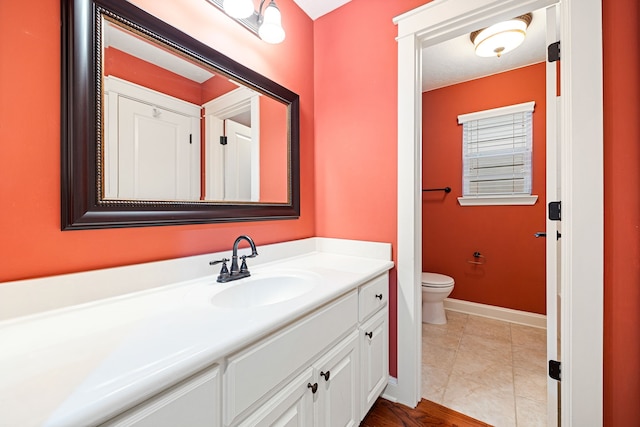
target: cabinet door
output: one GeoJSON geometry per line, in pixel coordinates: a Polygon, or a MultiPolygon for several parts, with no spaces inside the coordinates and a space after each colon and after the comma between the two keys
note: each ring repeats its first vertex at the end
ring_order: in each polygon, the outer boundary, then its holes
{"type": "Polygon", "coordinates": [[[313,426],[313,395],[312,386],[316,383],[313,379],[313,370],[309,368],[289,383],[273,397],[264,404],[238,425],[244,427],[254,426],[265,427],[269,426],[280,427],[304,427],[313,426]]]}
{"type": "Polygon", "coordinates": [[[388,333],[387,308],[386,306],[360,327],[361,357],[361,385],[362,407],[361,418],[363,418],[386,386],[388,381],[388,333]]]}
{"type": "Polygon", "coordinates": [[[333,348],[321,359],[314,365],[315,377],[319,385],[316,395],[316,402],[314,410],[316,425],[324,427],[336,427],[357,426],[360,420],[359,367],[359,332],[355,330],[349,336],[333,348]]]}
{"type": "Polygon", "coordinates": [[[327,348],[354,329],[357,324],[357,293],[354,291],[290,326],[259,342],[229,357],[223,382],[224,404],[224,425],[233,425],[251,412],[274,393],[287,378],[291,378],[303,369],[311,367],[311,362],[327,348]]]}
{"type": "Polygon", "coordinates": [[[102,425],[103,426],[116,427],[132,426],[139,427],[167,427],[184,426],[197,427],[201,426],[214,427],[221,425],[221,418],[220,369],[217,365],[195,375],[146,401],[102,425]]]}

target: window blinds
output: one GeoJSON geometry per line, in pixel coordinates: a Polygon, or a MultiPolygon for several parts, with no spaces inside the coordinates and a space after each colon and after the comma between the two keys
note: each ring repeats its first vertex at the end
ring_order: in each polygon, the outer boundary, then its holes
{"type": "Polygon", "coordinates": [[[463,197],[506,195],[531,195],[532,155],[532,122],[533,102],[508,107],[460,116],[459,120],[463,125],[463,197]]]}

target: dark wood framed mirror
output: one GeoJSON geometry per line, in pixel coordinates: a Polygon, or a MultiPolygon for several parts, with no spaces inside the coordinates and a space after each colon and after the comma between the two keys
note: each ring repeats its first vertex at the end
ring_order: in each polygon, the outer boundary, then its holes
{"type": "Polygon", "coordinates": [[[299,153],[299,96],[293,92],[233,60],[124,0],[62,0],[61,210],[63,230],[130,227],[287,219],[299,218],[300,212],[299,153]],[[229,161],[228,138],[232,123],[241,122],[248,121],[249,130],[237,131],[246,148],[235,150],[245,153],[242,161],[229,161]],[[160,93],[157,82],[146,84],[147,79],[133,81],[147,69],[153,69],[165,76],[170,74],[181,81],[164,82],[174,93],[160,93]],[[173,68],[155,60],[159,55],[184,63],[173,68]],[[186,86],[193,87],[197,81],[198,100],[185,98],[186,86]],[[215,78],[228,82],[232,89],[210,89],[215,78]],[[193,68],[197,77],[189,77],[178,69],[193,68]],[[129,80],[122,75],[133,68],[138,76],[129,80]],[[186,110],[196,112],[185,119],[181,108],[186,105],[186,110]],[[132,46],[140,44],[146,54],[132,46]]]}

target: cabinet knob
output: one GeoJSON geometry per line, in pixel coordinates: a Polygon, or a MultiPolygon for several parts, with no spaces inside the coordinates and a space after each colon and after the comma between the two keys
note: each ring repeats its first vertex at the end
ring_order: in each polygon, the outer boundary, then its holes
{"type": "Polygon", "coordinates": [[[380,300],[382,300],[383,296],[382,294],[377,294],[374,296],[380,300]]]}
{"type": "Polygon", "coordinates": [[[308,389],[309,387],[314,395],[317,391],[318,385],[319,384],[315,383],[314,384],[308,383],[308,389]]]}
{"type": "Polygon", "coordinates": [[[328,381],[330,377],[330,371],[325,371],[327,372],[320,372],[320,376],[324,377],[325,381],[328,381]]]}
{"type": "Polygon", "coordinates": [[[369,337],[371,339],[373,335],[373,333],[371,332],[365,332],[365,336],[369,337]]]}

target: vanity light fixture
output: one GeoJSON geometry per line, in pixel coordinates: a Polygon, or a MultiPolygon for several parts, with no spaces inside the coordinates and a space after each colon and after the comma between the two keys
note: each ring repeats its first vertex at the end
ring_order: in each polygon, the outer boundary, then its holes
{"type": "Polygon", "coordinates": [[[277,44],[282,42],[285,37],[285,32],[282,26],[281,13],[274,0],[261,0],[257,11],[254,10],[253,0],[206,0],[210,3],[222,10],[228,15],[233,18],[239,23],[266,42],[272,44],[277,44]]]}
{"type": "Polygon", "coordinates": [[[481,57],[487,57],[500,56],[517,48],[524,40],[526,35],[526,31],[532,19],[532,14],[528,13],[517,17],[510,20],[501,22],[471,33],[470,38],[475,47],[475,54],[481,57]]]}
{"type": "Polygon", "coordinates": [[[254,6],[252,0],[223,0],[223,8],[226,13],[233,18],[238,19],[245,19],[250,17],[254,12],[254,6]]]}
{"type": "Polygon", "coordinates": [[[285,37],[285,33],[281,23],[281,14],[274,0],[269,0],[269,3],[263,13],[263,6],[266,0],[261,0],[259,12],[259,26],[258,33],[261,39],[268,43],[275,44],[281,43],[285,37]]]}

